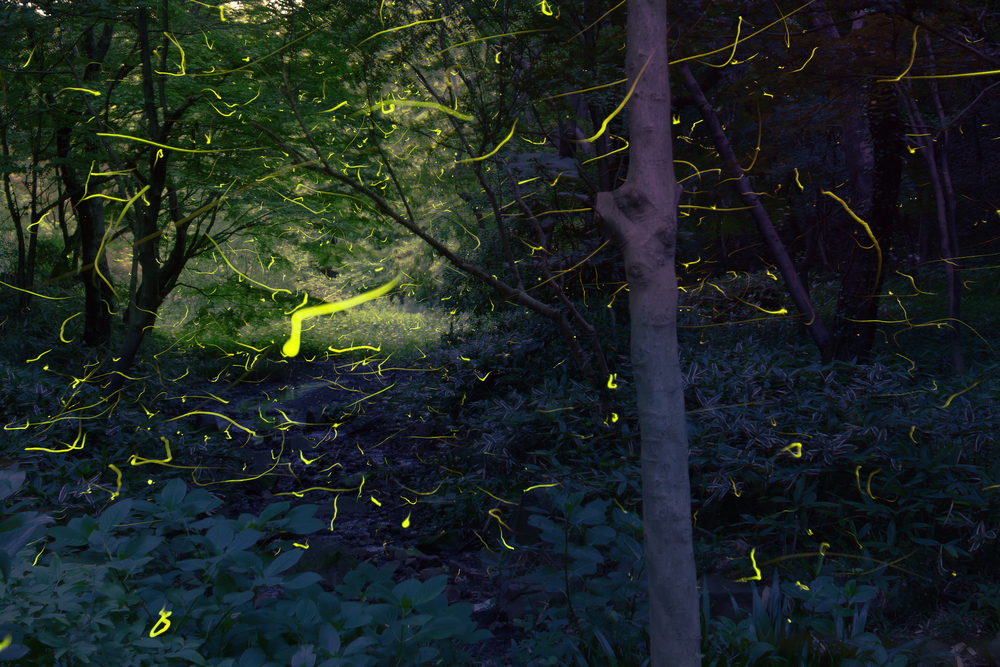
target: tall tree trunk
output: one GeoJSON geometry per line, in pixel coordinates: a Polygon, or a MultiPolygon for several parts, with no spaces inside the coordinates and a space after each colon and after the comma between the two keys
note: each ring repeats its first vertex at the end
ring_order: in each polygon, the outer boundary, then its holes
{"type": "MultiPolygon", "coordinates": [[[[946,260],[948,273],[949,319],[949,345],[952,361],[952,373],[960,376],[965,370],[963,345],[960,326],[961,318],[961,262],[957,231],[956,201],[952,184],[948,159],[950,147],[948,124],[937,83],[932,79],[929,84],[942,129],[943,140],[939,150],[941,167],[940,171],[946,205],[945,229],[941,233],[947,233],[950,260],[946,260]]],[[[925,43],[928,49],[932,66],[936,69],[935,58],[929,35],[925,34],[925,43]]]]}
{"type": "Polygon", "coordinates": [[[919,146],[927,165],[936,202],[936,208],[940,239],[940,252],[945,273],[949,299],[948,322],[948,331],[952,370],[953,374],[958,375],[963,374],[965,365],[960,326],[960,307],[961,285],[957,261],[957,249],[952,245],[955,236],[949,228],[949,220],[945,193],[937,163],[935,138],[926,134],[924,122],[908,82],[905,88],[900,84],[895,84],[906,104],[911,127],[916,128],[910,140],[919,146]]]}
{"type": "MultiPolygon", "coordinates": [[[[14,184],[11,171],[3,171],[4,190],[8,212],[14,226],[18,249],[18,255],[14,273],[16,277],[14,281],[16,287],[21,287],[17,284],[17,279],[22,273],[26,258],[26,249],[23,222],[20,206],[14,194],[14,184]]],[[[8,140],[8,125],[3,125],[0,129],[0,146],[4,158],[10,161],[11,155],[8,140]]]]}
{"type": "MultiPolygon", "coordinates": [[[[85,189],[75,169],[66,162],[61,167],[62,180],[76,216],[81,245],[81,256],[82,266],[80,274],[85,292],[83,344],[89,347],[95,347],[109,341],[111,333],[111,314],[114,309],[114,293],[108,283],[111,279],[105,253],[99,252],[106,228],[102,200],[98,198],[85,199],[85,189]],[[100,276],[93,270],[96,264],[100,276]]],[[[66,128],[57,131],[58,154],[65,159],[70,157],[70,130],[66,128]]]]}
{"type": "MultiPolygon", "coordinates": [[[[56,133],[58,155],[64,160],[61,170],[62,179],[77,219],[78,230],[80,235],[82,266],[80,275],[85,287],[84,330],[83,343],[92,348],[110,340],[112,315],[114,308],[114,291],[111,284],[111,277],[105,254],[101,249],[106,229],[102,198],[84,198],[87,194],[83,183],[75,168],[68,162],[72,152],[72,124],[59,128],[56,133]]],[[[93,25],[84,31],[82,42],[90,63],[86,66],[82,79],[85,83],[98,79],[102,63],[110,47],[113,34],[113,25],[106,23],[99,38],[95,34],[93,25]]],[[[91,155],[99,151],[89,132],[85,137],[84,152],[91,155]]],[[[77,114],[83,118],[89,117],[85,108],[77,114]]]]}
{"type": "MultiPolygon", "coordinates": [[[[83,344],[89,347],[96,347],[108,341],[111,334],[111,314],[114,308],[114,293],[105,281],[94,270],[95,264],[101,276],[110,281],[110,274],[105,254],[97,254],[106,229],[102,201],[96,197],[84,200],[85,189],[74,168],[65,162],[61,168],[62,180],[77,220],[82,264],[79,276],[84,285],[84,327],[83,344]]],[[[65,159],[70,156],[69,131],[64,129],[57,132],[58,154],[65,159]]]]}
{"type": "Polygon", "coordinates": [[[602,224],[623,254],[628,284],[631,319],[631,350],[641,437],[644,543],[649,573],[651,667],[700,667],[700,633],[694,553],[685,408],[676,334],[678,295],[675,265],[678,201],[682,192],[674,174],[671,139],[667,38],[667,0],[629,0],[627,14],[629,27],[626,71],[632,97],[629,101],[630,148],[628,177],[616,191],[598,193],[594,207],[602,224]]]}
{"type": "MultiPolygon", "coordinates": [[[[131,287],[128,307],[126,336],[116,354],[108,383],[103,388],[103,396],[109,399],[115,396],[124,385],[125,373],[133,364],[146,331],[154,326],[157,312],[163,300],[160,284],[161,267],[158,256],[158,219],[165,185],[169,152],[149,150],[148,180],[149,188],[142,199],[135,202],[136,209],[131,218],[134,243],[133,253],[143,274],[137,288],[131,287]]],[[[157,108],[152,63],[152,48],[148,24],[148,9],[141,5],[136,11],[143,95],[143,116],[149,136],[157,143],[165,143],[165,133],[157,108]]],[[[161,21],[166,22],[167,9],[164,4],[161,21]]],[[[163,33],[167,34],[167,25],[162,23],[163,33]]],[[[133,273],[137,263],[133,260],[133,273]]],[[[166,50],[164,45],[161,60],[166,50]]]]}
{"type": "MultiPolygon", "coordinates": [[[[841,143],[850,180],[849,185],[852,208],[863,218],[860,214],[870,200],[872,183],[873,150],[864,113],[866,98],[863,88],[857,86],[847,90],[831,90],[833,96],[844,95],[841,143]]],[[[826,10],[824,0],[817,0],[811,5],[815,12],[811,20],[812,27],[831,40],[840,40],[840,35],[835,22],[826,10]]],[[[859,18],[852,22],[852,30],[860,30],[863,26],[863,19],[859,18]]]]}
{"type": "MultiPolygon", "coordinates": [[[[846,222],[849,247],[848,257],[841,271],[841,287],[833,325],[833,335],[836,340],[833,358],[846,361],[856,359],[863,362],[870,357],[878,326],[879,292],[884,276],[881,266],[881,245],[892,231],[898,198],[900,169],[893,154],[902,138],[900,133],[882,137],[875,133],[875,126],[896,132],[892,117],[895,102],[878,90],[870,96],[860,84],[849,90],[833,90],[832,95],[843,98],[842,105],[841,144],[849,177],[849,211],[868,225],[875,238],[874,244],[866,228],[852,217],[846,222]],[[875,188],[879,188],[878,201],[874,200],[875,188]],[[877,164],[876,153],[880,156],[883,164],[877,164]],[[866,117],[865,110],[870,108],[872,116],[866,117]]],[[[824,0],[815,0],[812,26],[832,40],[839,40],[840,36],[836,25],[826,10],[824,0]]],[[[852,24],[852,31],[862,30],[865,21],[859,14],[852,24]]]]}
{"type": "Polygon", "coordinates": [[[103,397],[108,400],[116,400],[118,394],[123,387],[127,378],[126,373],[134,362],[146,332],[155,325],[156,312],[160,304],[158,303],[149,308],[142,309],[142,303],[137,309],[134,301],[130,306],[130,314],[124,338],[117,351],[107,384],[103,385],[102,392],[103,397]]]}
{"type": "Polygon", "coordinates": [[[884,86],[873,89],[868,107],[873,153],[868,199],[862,212],[854,209],[855,214],[867,223],[867,228],[856,222],[848,229],[853,241],[849,247],[847,264],[842,276],[841,287],[836,314],[835,328],[839,333],[835,358],[844,361],[855,359],[864,362],[870,357],[877,331],[880,294],[885,276],[883,249],[887,249],[894,230],[902,171],[902,157],[904,129],[900,119],[897,101],[892,90],[884,86]]]}
{"type": "Polygon", "coordinates": [[[805,326],[818,349],[824,361],[828,360],[832,347],[831,338],[819,315],[818,309],[812,304],[805,286],[801,281],[780,237],[740,165],[715,111],[707,99],[686,64],[680,64],[678,70],[687,88],[709,129],[716,149],[724,161],[725,171],[745,205],[749,207],[751,216],[784,280],[792,300],[800,314],[800,320],[805,326]]]}
{"type": "MultiPolygon", "coordinates": [[[[18,281],[20,287],[29,289],[34,283],[37,256],[38,236],[38,229],[41,219],[38,208],[40,190],[39,185],[39,162],[41,150],[42,126],[40,121],[36,129],[35,137],[32,147],[31,186],[31,223],[28,229],[28,241],[27,252],[22,266],[20,260],[20,248],[19,253],[18,281]]],[[[32,291],[24,289],[19,294],[19,308],[22,313],[26,313],[31,303],[32,291]]]]}

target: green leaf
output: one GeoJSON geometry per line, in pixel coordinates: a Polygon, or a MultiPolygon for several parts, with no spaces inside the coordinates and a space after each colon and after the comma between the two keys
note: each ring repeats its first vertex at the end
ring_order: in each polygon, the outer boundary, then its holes
{"type": "Polygon", "coordinates": [[[240,531],[231,542],[227,545],[226,550],[227,554],[232,554],[250,548],[260,540],[264,533],[258,530],[247,528],[240,531]]]}
{"type": "Polygon", "coordinates": [[[12,495],[22,486],[26,477],[26,472],[12,472],[8,470],[0,470],[0,501],[4,500],[12,495]]]}
{"type": "MultiPolygon", "coordinates": [[[[14,558],[19,550],[34,538],[37,533],[43,530],[45,524],[54,521],[50,517],[32,512],[24,512],[9,517],[0,523],[0,543],[3,547],[0,551],[1,556],[0,563],[0,575],[6,583],[14,558]]],[[[86,538],[82,539],[81,545],[86,543],[86,538]]]]}
{"type": "Polygon", "coordinates": [[[227,594],[222,597],[223,601],[228,605],[236,607],[254,599],[255,595],[254,591],[238,591],[236,592],[227,594]]]}
{"type": "Polygon", "coordinates": [[[147,533],[133,537],[124,543],[118,552],[119,558],[133,558],[146,556],[151,551],[164,542],[163,538],[158,536],[147,533]]]}
{"type": "Polygon", "coordinates": [[[358,653],[374,643],[374,640],[367,637],[359,637],[346,647],[343,653],[345,657],[358,653]]]}
{"type": "Polygon", "coordinates": [[[315,665],[316,657],[310,644],[305,646],[300,646],[291,659],[290,663],[291,667],[312,667],[315,665]]]}
{"type": "Polygon", "coordinates": [[[228,526],[220,524],[216,524],[205,533],[206,538],[212,546],[216,553],[220,553],[227,550],[227,547],[232,543],[234,536],[234,531],[228,526]]]}
{"type": "Polygon", "coordinates": [[[162,492],[156,495],[157,500],[167,509],[175,509],[180,502],[184,499],[187,491],[187,487],[184,481],[179,478],[172,478],[166,485],[162,492]]]}
{"type": "Polygon", "coordinates": [[[208,663],[201,654],[192,649],[181,649],[181,650],[167,654],[171,657],[175,657],[183,659],[197,665],[205,665],[208,663]]]}
{"type": "Polygon", "coordinates": [[[237,590],[237,586],[233,577],[224,570],[217,573],[213,582],[213,594],[217,597],[223,597],[237,590]]]}
{"type": "Polygon", "coordinates": [[[415,579],[404,580],[394,588],[393,593],[400,601],[407,597],[411,602],[411,606],[418,606],[437,598],[443,591],[447,583],[448,575],[439,575],[429,579],[422,583],[415,579]]]}
{"type": "Polygon", "coordinates": [[[604,559],[600,552],[594,547],[569,544],[567,547],[568,555],[574,560],[597,564],[603,563],[604,559]]]}
{"type": "Polygon", "coordinates": [[[111,529],[125,522],[131,510],[131,501],[127,499],[116,503],[105,509],[100,515],[98,521],[99,528],[104,532],[110,532],[111,529]]]}
{"type": "Polygon", "coordinates": [[[333,656],[339,652],[341,645],[340,635],[334,627],[328,623],[323,623],[319,629],[318,636],[319,646],[333,656]]]}
{"type": "Polygon", "coordinates": [[[239,659],[238,667],[260,667],[263,663],[267,656],[261,649],[254,646],[252,646],[245,650],[239,659]]]}
{"type": "Polygon", "coordinates": [[[291,511],[284,517],[287,521],[284,530],[298,534],[310,534],[321,530],[325,527],[322,521],[318,520],[313,516],[318,506],[310,504],[294,506],[291,511]]]}
{"type": "Polygon", "coordinates": [[[284,590],[297,590],[305,588],[325,579],[320,575],[313,572],[302,572],[284,578],[281,585],[284,590]]]}
{"type": "Polygon", "coordinates": [[[257,554],[246,551],[237,551],[227,554],[227,558],[237,567],[245,572],[261,572],[263,568],[263,562],[257,554]]]}
{"type": "Polygon", "coordinates": [[[278,502],[268,505],[260,515],[257,524],[259,528],[275,517],[285,513],[290,505],[288,502],[278,502]]]}
{"type": "Polygon", "coordinates": [[[294,550],[282,552],[270,563],[264,568],[264,577],[270,577],[285,571],[297,563],[301,558],[303,554],[303,549],[294,549],[294,550]]]}
{"type": "Polygon", "coordinates": [[[605,525],[599,525],[589,529],[585,533],[585,543],[589,546],[603,546],[611,543],[617,533],[612,527],[605,525]]]}
{"type": "Polygon", "coordinates": [[[610,500],[597,499],[589,503],[572,514],[573,519],[577,522],[595,526],[606,523],[607,507],[611,504],[610,500]]]}

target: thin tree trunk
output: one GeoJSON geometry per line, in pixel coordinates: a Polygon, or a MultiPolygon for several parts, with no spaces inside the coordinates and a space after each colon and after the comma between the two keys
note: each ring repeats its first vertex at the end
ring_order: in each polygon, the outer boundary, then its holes
{"type": "Polygon", "coordinates": [[[134,301],[130,306],[130,314],[124,338],[117,351],[107,384],[102,387],[102,395],[107,400],[117,400],[117,395],[124,385],[127,378],[126,373],[134,362],[146,332],[155,325],[156,313],[160,303],[150,304],[149,308],[144,308],[145,303],[136,305],[134,301]]]}
{"type": "Polygon", "coordinates": [[[19,273],[18,277],[19,287],[24,288],[19,294],[19,304],[21,312],[26,312],[30,306],[32,294],[27,288],[31,287],[34,283],[37,256],[38,234],[38,229],[41,217],[38,211],[39,183],[39,161],[41,149],[42,126],[40,121],[37,127],[32,149],[32,172],[30,216],[31,222],[28,228],[28,243],[27,252],[23,266],[19,266],[19,273]]]}
{"type": "MultiPolygon", "coordinates": [[[[105,253],[98,254],[105,230],[104,208],[99,198],[84,199],[84,187],[75,170],[65,162],[61,168],[63,182],[76,215],[81,247],[81,258],[82,264],[80,276],[84,284],[85,297],[83,342],[85,346],[96,347],[108,341],[111,334],[111,314],[114,309],[114,292],[107,283],[111,279],[105,253]],[[94,271],[95,263],[100,274],[94,271]]],[[[70,154],[70,141],[68,128],[56,132],[60,156],[67,159],[70,154]]]]}
{"type": "Polygon", "coordinates": [[[795,267],[769,217],[743,171],[727,138],[721,123],[686,64],[680,64],[678,68],[686,87],[710,130],[715,147],[724,161],[726,171],[744,204],[750,208],[750,213],[784,280],[787,288],[804,324],[818,349],[824,362],[828,360],[832,351],[832,340],[796,271],[795,267]]]}
{"type": "MultiPolygon", "coordinates": [[[[811,301],[809,278],[809,271],[816,258],[818,235],[816,231],[816,216],[809,220],[804,228],[794,210],[791,195],[788,196],[789,210],[788,221],[794,232],[797,242],[800,238],[804,245],[804,255],[797,269],[797,275],[802,288],[806,295],[811,301]]],[[[798,339],[804,340],[809,336],[804,319],[799,318],[797,330],[798,339]]],[[[795,178],[790,178],[791,183],[795,182],[795,178]]]]}
{"type": "MultiPolygon", "coordinates": [[[[17,262],[14,273],[16,277],[22,274],[26,256],[26,249],[24,236],[23,221],[20,207],[14,194],[14,186],[12,180],[12,175],[10,171],[5,171],[3,175],[4,183],[4,190],[9,214],[13,223],[17,240],[18,253],[17,262]]],[[[10,160],[10,152],[7,138],[8,126],[4,124],[0,129],[0,145],[4,157],[10,160]]]]}
{"type": "MultiPolygon", "coordinates": [[[[951,327],[949,331],[949,339],[953,373],[957,375],[963,374],[965,368],[963,346],[959,326],[961,314],[961,263],[957,232],[956,202],[950,176],[949,162],[950,136],[947,128],[948,120],[945,114],[937,83],[932,79],[929,83],[942,128],[943,140],[940,147],[941,176],[946,205],[946,224],[950,250],[952,275],[949,281],[949,316],[951,327]]],[[[935,61],[934,54],[929,36],[925,34],[925,40],[933,68],[935,61]]]]}
{"type": "MultiPolygon", "coordinates": [[[[596,140],[596,151],[598,158],[599,186],[601,191],[611,191],[614,186],[614,175],[611,171],[610,160],[608,156],[609,144],[606,134],[602,133],[596,140]]],[[[606,117],[603,109],[598,105],[594,103],[590,103],[588,107],[593,127],[593,133],[596,133],[602,126],[606,117]]]]}
{"type": "Polygon", "coordinates": [[[955,375],[963,374],[965,368],[960,325],[960,309],[961,285],[955,251],[952,246],[952,234],[949,229],[946,201],[937,162],[934,137],[926,136],[923,132],[925,124],[909,86],[904,89],[900,84],[896,84],[901,98],[905,101],[911,127],[915,128],[915,135],[911,135],[911,140],[922,148],[922,153],[927,165],[936,202],[937,219],[940,237],[940,252],[946,279],[949,299],[948,322],[948,331],[952,370],[955,375]]]}
{"type": "MultiPolygon", "coordinates": [[[[111,277],[105,253],[101,250],[106,228],[102,199],[90,198],[84,200],[85,188],[78,173],[68,162],[73,147],[72,132],[74,122],[57,129],[56,136],[59,156],[68,160],[61,166],[62,178],[76,216],[81,245],[82,266],[80,275],[85,285],[84,329],[83,344],[89,347],[95,347],[109,341],[111,334],[111,316],[114,309],[114,291],[110,283],[111,277]]],[[[93,25],[85,31],[82,40],[87,56],[92,62],[86,67],[81,81],[88,82],[95,80],[110,47],[113,34],[112,24],[106,23],[99,38],[95,37],[93,25]]],[[[93,154],[97,149],[89,132],[84,139],[86,153],[93,154]]],[[[84,117],[86,109],[78,114],[84,117]]]]}
{"type": "Polygon", "coordinates": [[[613,192],[599,192],[594,205],[600,221],[623,254],[629,288],[632,359],[641,437],[644,543],[649,575],[651,667],[700,667],[700,631],[694,556],[686,417],[676,334],[678,295],[675,265],[678,202],[682,192],[674,174],[671,139],[667,41],[667,0],[648,2],[629,0],[627,11],[629,25],[626,70],[632,96],[629,102],[630,145],[629,170],[625,183],[613,192]]]}
{"type": "MultiPolygon", "coordinates": [[[[109,382],[103,389],[105,399],[114,398],[124,384],[125,372],[133,364],[146,331],[153,327],[162,298],[159,284],[161,267],[158,256],[158,217],[162,202],[162,195],[166,180],[168,156],[149,151],[149,186],[143,201],[137,201],[135,210],[131,218],[135,243],[133,250],[133,285],[130,290],[125,337],[116,354],[109,382]],[[137,257],[142,274],[138,287],[133,288],[137,257]]],[[[152,63],[152,49],[148,24],[148,9],[141,5],[136,11],[143,95],[143,117],[152,140],[161,143],[166,139],[157,108],[152,63]]],[[[160,20],[165,22],[167,14],[165,6],[160,20]]],[[[161,88],[161,103],[165,102],[161,88]]]]}
{"type": "MultiPolygon", "coordinates": [[[[867,213],[866,207],[870,201],[872,184],[873,150],[864,113],[866,98],[861,87],[857,87],[843,93],[845,99],[841,143],[849,175],[849,185],[851,197],[851,206],[860,217],[864,218],[867,213]]],[[[814,11],[811,21],[812,26],[831,40],[840,40],[840,35],[836,25],[826,10],[824,0],[815,0],[811,7],[814,11]]],[[[863,19],[856,19],[852,24],[852,30],[860,30],[863,26],[863,19]]],[[[842,91],[833,91],[834,95],[842,91]]]]}

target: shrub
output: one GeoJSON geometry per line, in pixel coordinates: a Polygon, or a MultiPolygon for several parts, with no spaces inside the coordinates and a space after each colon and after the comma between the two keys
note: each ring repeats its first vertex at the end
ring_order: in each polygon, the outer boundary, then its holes
{"type": "Polygon", "coordinates": [[[285,665],[321,667],[466,663],[469,657],[460,647],[490,636],[470,620],[471,604],[449,605],[442,593],[447,577],[439,576],[422,583],[411,579],[394,585],[391,571],[365,564],[348,574],[335,595],[318,587],[319,575],[308,572],[288,574],[303,552],[281,539],[268,544],[276,556],[259,546],[284,533],[308,534],[322,527],[309,505],[290,508],[288,503],[273,503],[259,516],[243,515],[234,521],[218,516],[197,518],[221,504],[201,489],[188,494],[183,481],[174,478],[151,502],[123,499],[105,508],[98,517],[85,516],[47,530],[49,545],[34,559],[25,550],[11,566],[11,576],[0,589],[0,638],[9,637],[10,644],[0,654],[0,660],[42,666],[97,662],[109,665],[211,665],[216,667],[285,665]],[[263,587],[277,587],[288,599],[261,597],[263,587]]]}

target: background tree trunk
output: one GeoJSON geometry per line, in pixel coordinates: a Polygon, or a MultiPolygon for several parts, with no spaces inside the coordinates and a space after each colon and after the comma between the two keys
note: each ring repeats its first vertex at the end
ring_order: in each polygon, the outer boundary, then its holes
{"type": "Polygon", "coordinates": [[[961,284],[957,249],[953,244],[956,234],[950,229],[947,198],[937,160],[937,152],[947,151],[947,142],[942,142],[940,147],[936,145],[936,137],[927,134],[924,120],[912,92],[912,88],[908,82],[905,88],[900,84],[896,84],[897,89],[907,106],[910,127],[918,128],[910,138],[911,142],[922,148],[921,152],[927,165],[936,204],[936,209],[940,240],[940,252],[946,279],[948,298],[948,329],[952,374],[960,375],[965,371],[965,367],[960,325],[961,284]]]}
{"type": "Polygon", "coordinates": [[[832,341],[816,307],[811,302],[806,285],[800,279],[779,235],[740,165],[718,117],[686,64],[681,64],[678,69],[683,81],[711,132],[715,147],[725,164],[725,171],[744,204],[750,208],[750,213],[785,283],[791,297],[800,314],[800,322],[804,324],[824,360],[829,357],[832,341]]]}
{"type": "MultiPolygon", "coordinates": [[[[81,245],[82,266],[80,275],[85,287],[85,316],[83,343],[93,348],[110,340],[115,296],[106,254],[102,249],[106,228],[102,198],[83,198],[94,191],[85,193],[85,186],[77,169],[71,166],[73,124],[56,130],[57,153],[64,161],[61,170],[62,179],[76,216],[81,245]]],[[[84,32],[82,41],[87,55],[91,62],[85,69],[82,79],[85,83],[100,79],[101,66],[112,43],[113,26],[106,22],[99,39],[95,35],[93,26],[84,32]]],[[[99,152],[98,145],[91,134],[87,133],[81,146],[83,155],[93,155],[99,152]]],[[[89,117],[84,104],[75,113],[83,120],[89,117]]]]}
{"type": "Polygon", "coordinates": [[[631,357],[634,371],[641,438],[644,540],[649,576],[651,667],[699,667],[700,629],[698,612],[685,408],[676,334],[678,295],[675,262],[678,201],[682,191],[674,175],[671,139],[667,41],[667,2],[630,0],[627,8],[629,29],[626,71],[632,96],[628,108],[631,140],[628,177],[620,189],[598,193],[595,208],[601,222],[623,254],[628,284],[631,319],[631,357]]]}
{"type": "MultiPolygon", "coordinates": [[[[853,218],[846,219],[848,255],[841,269],[841,286],[832,329],[836,341],[833,359],[866,361],[870,356],[878,325],[879,293],[884,278],[881,242],[890,238],[896,213],[901,169],[898,153],[901,149],[902,132],[892,95],[857,83],[852,89],[831,91],[833,97],[842,97],[841,144],[849,177],[849,209],[865,222],[876,239],[874,244],[867,230],[853,218]]],[[[824,0],[817,0],[812,25],[831,40],[840,40],[837,24],[826,10],[824,0]]],[[[864,30],[865,18],[857,13],[851,25],[852,32],[864,30]]]]}
{"type": "Polygon", "coordinates": [[[885,277],[885,256],[894,231],[902,172],[903,124],[900,118],[897,101],[891,89],[884,85],[873,89],[868,108],[873,155],[868,197],[863,210],[853,209],[869,225],[868,231],[856,222],[849,228],[853,241],[849,247],[847,263],[843,273],[834,327],[839,333],[835,359],[849,361],[856,358],[862,362],[867,361],[873,347],[878,324],[879,296],[885,277]],[[869,231],[875,240],[873,244],[869,231]]]}

